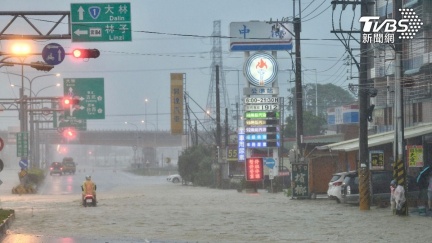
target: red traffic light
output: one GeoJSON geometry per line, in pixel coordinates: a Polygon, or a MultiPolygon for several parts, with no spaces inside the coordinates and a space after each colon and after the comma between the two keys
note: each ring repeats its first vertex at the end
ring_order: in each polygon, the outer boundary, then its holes
{"type": "Polygon", "coordinates": [[[77,135],[77,131],[73,128],[71,127],[67,127],[69,128],[64,129],[63,133],[63,137],[69,140],[73,140],[76,139],[77,135]]]}
{"type": "Polygon", "coordinates": [[[72,99],[69,97],[63,97],[61,101],[61,105],[63,109],[68,109],[70,108],[72,103],[72,99]]]}
{"type": "Polygon", "coordinates": [[[75,58],[98,58],[100,55],[100,51],[97,49],[74,49],[72,53],[75,58]]]}
{"type": "Polygon", "coordinates": [[[63,109],[68,109],[72,107],[72,106],[79,105],[80,103],[80,99],[77,97],[63,97],[62,101],[61,101],[63,109]]]}

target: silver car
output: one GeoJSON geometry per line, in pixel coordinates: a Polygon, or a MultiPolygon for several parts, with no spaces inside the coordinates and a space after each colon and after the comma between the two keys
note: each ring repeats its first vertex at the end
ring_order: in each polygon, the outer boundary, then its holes
{"type": "Polygon", "coordinates": [[[171,175],[167,177],[167,181],[175,183],[178,183],[182,181],[182,179],[180,175],[178,174],[175,174],[171,175]]]}

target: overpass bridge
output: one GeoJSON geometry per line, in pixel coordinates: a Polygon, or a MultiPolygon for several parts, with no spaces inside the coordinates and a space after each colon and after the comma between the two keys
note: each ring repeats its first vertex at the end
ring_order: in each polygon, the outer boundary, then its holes
{"type": "MultiPolygon", "coordinates": [[[[101,130],[79,131],[77,139],[66,142],[61,133],[60,133],[55,130],[40,130],[35,132],[35,139],[40,144],[60,144],[64,143],[80,145],[93,145],[116,146],[134,146],[138,145],[140,147],[183,147],[182,140],[183,135],[173,135],[167,131],[139,131],[123,130],[119,131],[115,130],[101,130]]],[[[15,144],[14,139],[7,139],[10,138],[15,138],[15,134],[8,133],[8,131],[0,131],[0,137],[4,140],[5,144],[15,144]]]]}
{"type": "MultiPolygon", "coordinates": [[[[140,163],[149,162],[153,164],[160,160],[160,153],[167,155],[172,154],[171,156],[177,155],[179,150],[185,147],[183,135],[173,135],[167,131],[154,131],[146,130],[142,131],[120,130],[99,130],[79,131],[76,139],[68,141],[64,138],[62,134],[55,130],[36,130],[33,148],[40,148],[35,150],[32,154],[29,147],[29,161],[33,161],[40,166],[43,161],[51,161],[54,157],[56,145],[78,145],[84,148],[89,146],[124,147],[129,147],[133,148],[132,153],[129,157],[133,158],[135,164],[140,163]]],[[[0,136],[3,140],[5,144],[5,149],[0,153],[2,161],[14,161],[18,161],[16,150],[16,133],[12,133],[7,131],[0,131],[0,136]]],[[[73,153],[73,157],[81,161],[89,159],[85,153],[73,153]]],[[[109,149],[104,156],[110,154],[109,149]]],[[[96,160],[96,156],[92,159],[96,160]]]]}

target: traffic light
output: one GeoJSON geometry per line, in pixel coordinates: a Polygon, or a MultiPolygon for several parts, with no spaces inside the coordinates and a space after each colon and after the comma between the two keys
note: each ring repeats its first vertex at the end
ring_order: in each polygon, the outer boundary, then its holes
{"type": "Polygon", "coordinates": [[[69,127],[63,130],[63,137],[68,140],[73,140],[77,138],[77,133],[76,129],[72,127],[69,127]]]}
{"type": "Polygon", "coordinates": [[[55,66],[47,64],[46,63],[41,61],[36,61],[38,62],[31,62],[30,65],[31,67],[37,69],[35,70],[44,71],[49,71],[55,66]]]}
{"type": "Polygon", "coordinates": [[[75,58],[98,58],[100,55],[100,51],[97,49],[74,49],[72,53],[75,58]]]}
{"type": "Polygon", "coordinates": [[[62,101],[61,102],[63,109],[70,109],[70,108],[80,104],[80,99],[77,97],[63,97],[62,101]]]}

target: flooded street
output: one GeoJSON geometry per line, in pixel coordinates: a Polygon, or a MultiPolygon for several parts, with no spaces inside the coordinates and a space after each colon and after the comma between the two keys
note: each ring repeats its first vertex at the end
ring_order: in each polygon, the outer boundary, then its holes
{"type": "MultiPolygon", "coordinates": [[[[103,188],[97,178],[108,177],[113,186],[100,191],[98,195],[98,207],[83,208],[80,204],[80,193],[56,195],[13,195],[5,193],[5,182],[2,186],[1,207],[5,209],[15,209],[16,218],[2,242],[9,243],[18,238],[28,235],[33,235],[34,242],[174,242],[315,242],[328,241],[339,242],[343,241],[358,242],[432,242],[430,227],[431,217],[423,217],[412,215],[404,218],[392,215],[389,208],[380,208],[372,207],[370,211],[360,211],[357,206],[338,204],[328,199],[304,200],[294,200],[281,193],[274,194],[259,190],[258,193],[240,193],[235,190],[223,190],[181,185],[167,182],[165,176],[151,177],[135,176],[122,171],[103,170],[92,175],[99,188],[103,188]]],[[[75,178],[84,179],[84,174],[76,173],[75,178]]]]}

